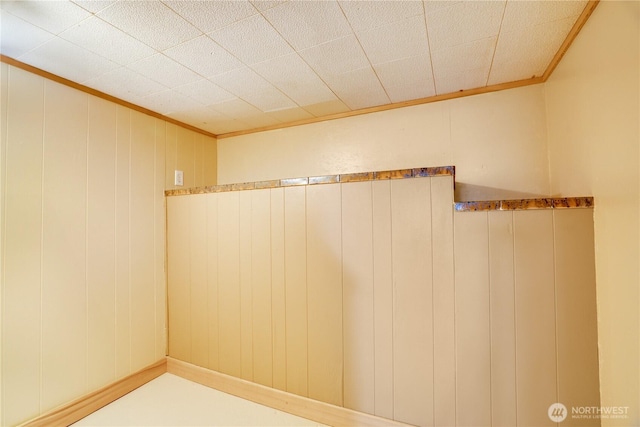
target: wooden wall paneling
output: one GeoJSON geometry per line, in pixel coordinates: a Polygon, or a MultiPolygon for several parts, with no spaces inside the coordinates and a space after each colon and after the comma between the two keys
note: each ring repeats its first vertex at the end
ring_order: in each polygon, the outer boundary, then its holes
{"type": "Polygon", "coordinates": [[[273,380],[272,298],[271,283],[271,190],[255,190],[247,193],[251,195],[251,266],[252,270],[251,281],[252,294],[253,368],[253,380],[257,383],[267,386],[272,386],[273,380]]]}
{"type": "Polygon", "coordinates": [[[181,127],[177,127],[176,136],[177,134],[176,143],[177,152],[176,157],[176,170],[180,170],[184,172],[184,187],[187,188],[196,186],[195,175],[195,165],[194,161],[195,151],[195,133],[186,129],[181,127]]]}
{"type": "Polygon", "coordinates": [[[373,224],[372,182],[342,183],[342,252],[343,314],[344,358],[344,407],[371,414],[375,414],[375,358],[374,335],[373,224]]]}
{"type": "Polygon", "coordinates": [[[190,223],[191,219],[190,196],[167,197],[167,248],[168,306],[168,354],[180,360],[191,361],[191,315],[190,275],[191,263],[190,259],[191,241],[190,223]]]}
{"type": "MultiPolygon", "coordinates": [[[[570,412],[572,407],[599,407],[598,347],[597,332],[593,214],[593,209],[567,209],[554,211],[554,237],[556,258],[555,263],[557,352],[558,362],[558,402],[563,403],[570,412]]],[[[599,418],[573,418],[570,414],[561,424],[572,426],[600,426],[599,418]]]]}
{"type": "Polygon", "coordinates": [[[458,425],[491,425],[491,379],[490,340],[489,258],[488,225],[487,212],[462,212],[455,215],[455,295],[456,377],[456,421],[458,425]]]}
{"type": "Polygon", "coordinates": [[[43,211],[42,295],[42,347],[41,410],[47,410],[81,395],[87,391],[87,303],[86,260],[87,151],[88,95],[74,91],[51,81],[45,81],[45,119],[43,146],[43,211]]]}
{"type": "Polygon", "coordinates": [[[555,301],[554,284],[554,257],[552,211],[547,210],[514,211],[516,310],[517,421],[519,426],[545,426],[554,424],[546,414],[551,403],[557,402],[555,301]]]}
{"type": "MultiPolygon", "coordinates": [[[[13,126],[2,130],[6,132],[6,158],[6,170],[2,170],[5,189],[5,208],[2,229],[4,260],[2,267],[2,373],[2,413],[0,419],[1,425],[14,425],[24,420],[25,414],[38,414],[40,405],[41,327],[41,307],[42,203],[42,182],[44,106],[43,101],[44,86],[41,78],[11,67],[8,78],[8,90],[1,95],[7,98],[7,121],[11,123],[30,123],[30,126],[13,126]],[[6,328],[10,324],[21,325],[21,328],[6,328]]],[[[1,76],[6,77],[6,65],[1,76]]]]}
{"type": "Polygon", "coordinates": [[[208,341],[209,347],[208,349],[209,359],[207,367],[214,370],[219,370],[219,313],[218,276],[219,272],[218,259],[218,252],[219,248],[218,241],[218,194],[214,194],[205,195],[207,216],[206,219],[206,239],[207,243],[206,252],[207,296],[207,307],[208,341]]]}
{"type": "Polygon", "coordinates": [[[155,151],[155,119],[142,113],[133,111],[131,115],[131,176],[130,210],[131,232],[130,236],[131,252],[131,281],[130,285],[131,307],[131,370],[136,371],[155,362],[155,301],[154,264],[155,260],[154,231],[155,151]]]}
{"type": "Polygon", "coordinates": [[[285,238],[284,229],[284,188],[270,189],[270,209],[271,263],[272,319],[272,345],[273,349],[272,386],[283,391],[287,391],[287,380],[286,369],[287,365],[286,352],[286,317],[285,268],[285,238]]]}
{"type": "Polygon", "coordinates": [[[219,338],[219,368],[221,372],[241,378],[242,374],[241,343],[241,300],[240,277],[240,229],[239,192],[231,192],[218,194],[218,316],[219,338]]]}
{"type": "Polygon", "coordinates": [[[87,169],[88,173],[87,202],[87,268],[88,362],[88,390],[94,390],[115,381],[115,229],[115,209],[116,195],[115,180],[116,156],[116,106],[99,98],[89,97],[88,112],[87,169]]]}
{"type": "Polygon", "coordinates": [[[193,160],[194,164],[194,186],[201,187],[205,185],[205,169],[204,142],[205,136],[198,133],[194,133],[194,156],[193,160]]]}
{"type": "Polygon", "coordinates": [[[307,247],[308,331],[308,375],[309,397],[339,406],[343,406],[343,316],[341,205],[341,185],[319,185],[307,187],[307,247]]]}
{"type": "Polygon", "coordinates": [[[516,412],[516,353],[514,258],[513,222],[513,211],[493,211],[488,213],[489,227],[489,258],[491,325],[491,403],[492,425],[497,426],[511,427],[517,425],[516,412]]]}
{"type": "Polygon", "coordinates": [[[391,186],[390,181],[373,181],[372,186],[372,227],[374,298],[374,383],[375,415],[392,419],[393,414],[393,295],[392,243],[391,216],[391,186]]]}
{"type": "Polygon", "coordinates": [[[253,306],[252,297],[252,260],[251,256],[252,248],[252,227],[251,223],[252,217],[252,196],[250,191],[242,191],[238,193],[239,199],[240,234],[239,247],[240,286],[241,318],[240,330],[241,334],[241,353],[242,371],[241,378],[251,381],[253,381],[253,315],[252,310],[253,306]]]}
{"type": "Polygon", "coordinates": [[[182,232],[190,233],[190,300],[191,343],[192,353],[191,357],[192,363],[206,368],[209,363],[209,344],[208,291],[207,268],[208,255],[207,250],[208,246],[207,237],[207,200],[206,195],[193,195],[188,197],[190,214],[189,229],[182,232]]]}
{"type": "Polygon", "coordinates": [[[130,203],[130,141],[131,123],[130,110],[124,107],[116,106],[117,131],[116,139],[116,231],[116,288],[115,292],[116,298],[116,377],[121,378],[131,373],[131,366],[130,351],[131,347],[130,328],[130,234],[130,221],[129,217],[130,203]]]}
{"type": "Polygon", "coordinates": [[[167,355],[166,334],[167,301],[166,288],[166,271],[165,267],[166,257],[166,212],[164,192],[166,166],[165,162],[166,148],[166,122],[156,118],[155,123],[155,171],[154,208],[154,247],[155,252],[154,261],[155,275],[154,279],[155,287],[155,358],[157,360],[167,355]]]}
{"type": "Polygon", "coordinates": [[[456,409],[455,305],[453,227],[453,176],[430,178],[431,190],[431,227],[433,251],[433,292],[434,370],[434,424],[440,426],[455,425],[456,409]]]}
{"type": "Polygon", "coordinates": [[[432,293],[431,213],[429,180],[423,179],[392,180],[391,185],[392,244],[394,289],[393,347],[394,371],[394,419],[404,422],[424,426],[433,424],[433,338],[432,293]]]}
{"type": "Polygon", "coordinates": [[[166,135],[165,150],[165,189],[172,189],[177,187],[174,184],[174,179],[175,177],[174,172],[177,168],[177,126],[171,123],[166,123],[165,128],[166,135]]]}
{"type": "Polygon", "coordinates": [[[286,187],[284,191],[284,253],[285,277],[286,335],[287,391],[302,396],[308,396],[307,365],[307,273],[306,216],[306,187],[286,187]]]}
{"type": "Polygon", "coordinates": [[[207,186],[216,185],[217,181],[217,143],[216,139],[211,137],[205,136],[204,139],[204,147],[203,151],[204,165],[204,183],[203,185],[207,186]]]}

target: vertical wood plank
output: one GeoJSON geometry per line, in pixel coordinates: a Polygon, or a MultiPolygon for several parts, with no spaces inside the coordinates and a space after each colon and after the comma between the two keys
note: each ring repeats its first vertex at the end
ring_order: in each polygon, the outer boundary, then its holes
{"type": "Polygon", "coordinates": [[[154,245],[154,218],[155,162],[155,123],[153,118],[136,111],[131,111],[131,148],[130,219],[131,229],[130,240],[132,261],[130,270],[131,322],[131,370],[136,371],[155,362],[155,320],[154,245]]]}
{"type": "Polygon", "coordinates": [[[253,381],[253,340],[252,285],[252,240],[251,209],[252,201],[251,192],[247,191],[242,191],[238,193],[239,201],[239,218],[240,224],[239,233],[239,245],[240,289],[240,297],[241,307],[240,311],[241,319],[240,329],[241,333],[241,348],[242,378],[246,380],[253,381]]]}
{"type": "Polygon", "coordinates": [[[393,278],[392,261],[391,194],[390,181],[374,181],[372,185],[373,223],[374,291],[374,343],[375,365],[374,379],[375,385],[375,415],[388,418],[393,418],[393,278]]]}
{"type": "Polygon", "coordinates": [[[168,352],[170,356],[187,362],[191,362],[191,323],[190,318],[191,306],[190,285],[189,281],[191,264],[190,259],[190,222],[191,218],[189,196],[179,196],[167,198],[167,266],[168,288],[168,352]]]}
{"type": "Polygon", "coordinates": [[[271,387],[273,379],[272,303],[271,282],[271,221],[270,217],[271,211],[271,197],[270,190],[255,190],[248,193],[252,196],[251,205],[251,267],[252,271],[251,282],[252,287],[253,339],[253,373],[255,382],[271,387]]]}
{"type": "Polygon", "coordinates": [[[165,166],[165,189],[171,189],[176,188],[174,184],[174,172],[177,167],[177,126],[171,123],[166,123],[166,138],[165,153],[166,157],[165,166]]]}
{"type": "Polygon", "coordinates": [[[205,165],[204,148],[204,140],[205,136],[195,132],[194,141],[194,186],[200,187],[205,185],[204,172],[205,165]]]}
{"type": "Polygon", "coordinates": [[[555,425],[546,414],[551,403],[557,402],[555,308],[554,277],[554,258],[552,213],[549,209],[537,211],[514,211],[516,303],[517,420],[519,426],[540,426],[555,425]]]}
{"type": "Polygon", "coordinates": [[[89,100],[88,135],[88,158],[87,249],[88,353],[88,390],[94,390],[113,382],[115,378],[115,178],[116,156],[116,105],[90,95],[89,100]]]}
{"type": "Polygon", "coordinates": [[[166,256],[166,213],[164,192],[165,186],[166,131],[166,124],[165,120],[155,119],[155,181],[154,200],[155,262],[155,356],[156,361],[167,355],[166,339],[166,327],[167,307],[165,262],[166,256]]]}
{"type": "Polygon", "coordinates": [[[433,281],[434,357],[434,424],[440,426],[455,425],[456,404],[455,391],[456,368],[455,363],[455,313],[453,227],[453,177],[448,176],[430,178],[431,190],[431,230],[433,242],[433,281]]]}
{"type": "Polygon", "coordinates": [[[455,313],[456,337],[456,420],[458,425],[491,425],[490,321],[489,298],[489,265],[487,212],[462,212],[455,215],[455,299],[456,309],[455,313]]]}
{"type": "Polygon", "coordinates": [[[375,413],[375,358],[374,335],[373,226],[372,186],[371,182],[342,184],[342,221],[343,299],[344,371],[344,407],[371,414],[375,413]]]}
{"type": "Polygon", "coordinates": [[[489,227],[489,269],[490,279],[491,335],[491,391],[492,421],[493,425],[508,427],[516,425],[516,369],[515,312],[514,252],[513,229],[513,211],[493,211],[488,213],[489,227]]]}
{"type": "Polygon", "coordinates": [[[286,352],[286,305],[284,252],[285,248],[284,207],[284,188],[270,189],[270,206],[271,262],[272,309],[273,370],[273,387],[280,390],[287,391],[287,380],[286,369],[287,365],[286,352]]]}
{"type": "MultiPolygon", "coordinates": [[[[569,209],[565,210],[554,210],[555,264],[557,340],[558,374],[558,402],[563,403],[570,412],[572,407],[599,407],[598,347],[597,330],[594,244],[593,209],[569,209]]],[[[561,424],[571,426],[600,426],[600,420],[596,418],[573,418],[570,414],[561,424]]]]}
{"type": "Polygon", "coordinates": [[[341,406],[343,405],[343,354],[342,287],[341,214],[341,187],[337,185],[319,185],[307,187],[307,254],[308,324],[308,375],[309,397],[318,400],[341,406]]]}
{"type": "MultiPolygon", "coordinates": [[[[2,412],[0,421],[1,425],[13,425],[25,421],[25,417],[39,412],[40,399],[41,329],[41,314],[42,196],[43,131],[44,119],[44,79],[11,66],[9,70],[8,87],[7,111],[7,122],[17,124],[2,130],[6,132],[6,170],[2,171],[5,181],[5,207],[2,234],[4,254],[2,293],[2,388],[2,412]],[[5,325],[20,325],[20,328],[9,328],[5,325]]],[[[3,75],[7,66],[3,63],[3,75]]]]}
{"type": "Polygon", "coordinates": [[[86,249],[87,155],[88,95],[70,90],[66,87],[50,81],[45,81],[45,111],[43,185],[42,325],[42,380],[41,410],[47,410],[87,392],[87,340],[86,249]]]}
{"type": "Polygon", "coordinates": [[[216,185],[217,181],[217,142],[215,138],[204,136],[204,146],[203,150],[204,166],[204,185],[207,186],[216,185]]]}
{"type": "Polygon", "coordinates": [[[176,169],[184,172],[184,188],[195,187],[195,166],[194,162],[195,150],[195,133],[182,127],[177,127],[176,138],[177,149],[176,160],[176,169]]]}
{"type": "Polygon", "coordinates": [[[284,191],[284,227],[285,245],[284,249],[285,261],[286,336],[287,391],[303,396],[308,396],[307,365],[307,270],[306,261],[307,257],[306,248],[306,187],[286,187],[284,191]]]}
{"type": "Polygon", "coordinates": [[[207,240],[207,302],[208,322],[209,335],[208,339],[209,347],[208,351],[209,355],[208,368],[214,370],[219,370],[219,319],[218,315],[219,309],[218,284],[218,194],[206,194],[207,224],[206,232],[207,240]]]}
{"type": "Polygon", "coordinates": [[[238,377],[242,377],[241,342],[241,304],[240,281],[240,226],[239,195],[238,191],[218,194],[218,284],[219,368],[221,372],[238,377]]]}
{"type": "Polygon", "coordinates": [[[423,426],[433,424],[433,332],[432,309],[432,270],[430,200],[429,180],[416,179],[391,181],[392,233],[393,270],[394,280],[394,312],[393,331],[394,343],[394,419],[423,426]]]}
{"type": "Polygon", "coordinates": [[[129,243],[130,235],[129,212],[130,202],[130,133],[131,125],[130,110],[124,107],[116,106],[117,119],[116,165],[116,293],[116,377],[120,378],[127,375],[131,372],[130,335],[130,249],[129,243]]]}
{"type": "Polygon", "coordinates": [[[206,239],[207,221],[207,200],[205,195],[189,195],[190,225],[189,230],[183,230],[191,234],[190,243],[190,285],[191,307],[190,313],[191,333],[192,363],[206,368],[209,363],[209,335],[207,287],[207,243],[206,239]]]}

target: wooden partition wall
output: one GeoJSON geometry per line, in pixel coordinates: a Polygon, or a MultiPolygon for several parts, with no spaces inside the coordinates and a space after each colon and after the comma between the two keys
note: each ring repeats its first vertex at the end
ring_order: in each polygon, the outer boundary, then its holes
{"type": "MultiPolygon", "coordinates": [[[[452,175],[403,178],[302,185],[311,181],[290,181],[274,188],[250,189],[242,186],[217,188],[206,194],[172,195],[167,198],[168,244],[169,354],[174,358],[296,394],[415,425],[536,425],[553,425],[546,412],[550,404],[560,401],[567,405],[599,406],[591,209],[454,212],[452,175]]],[[[566,425],[600,425],[594,420],[565,420],[566,425]]]]}

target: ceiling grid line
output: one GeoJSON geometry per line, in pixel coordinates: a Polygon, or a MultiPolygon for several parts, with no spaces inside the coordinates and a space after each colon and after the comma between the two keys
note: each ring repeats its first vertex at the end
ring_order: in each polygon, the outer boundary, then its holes
{"type": "Polygon", "coordinates": [[[496,52],[497,50],[498,44],[500,40],[501,32],[505,14],[508,3],[509,2],[505,2],[502,13],[499,30],[497,36],[496,41],[491,60],[491,63],[489,67],[489,71],[487,75],[487,78],[485,82],[485,86],[489,84],[490,79],[496,52]]]}

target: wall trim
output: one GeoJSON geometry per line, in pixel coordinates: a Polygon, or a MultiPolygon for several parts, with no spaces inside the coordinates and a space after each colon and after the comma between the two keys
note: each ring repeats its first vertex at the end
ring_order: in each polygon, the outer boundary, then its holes
{"type": "Polygon", "coordinates": [[[7,56],[0,54],[0,61],[7,64],[58,83],[97,97],[131,109],[176,125],[209,137],[217,138],[217,135],[187,124],[177,120],[129,102],[75,82],[56,75],[7,56]]]}
{"type": "Polygon", "coordinates": [[[407,424],[363,413],[300,396],[227,375],[172,358],[167,356],[167,372],[220,391],[304,418],[332,426],[368,426],[379,427],[408,426],[407,424]]]}
{"type": "Polygon", "coordinates": [[[125,395],[139,387],[167,372],[167,360],[164,358],[157,362],[113,383],[52,410],[29,421],[21,425],[21,427],[34,427],[58,425],[70,425],[125,395]]]}

